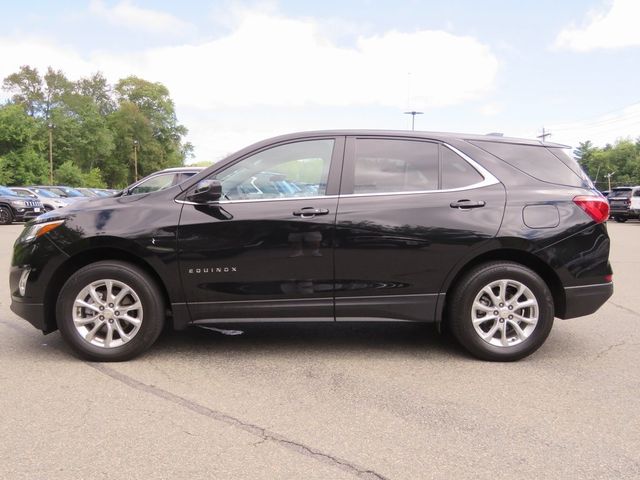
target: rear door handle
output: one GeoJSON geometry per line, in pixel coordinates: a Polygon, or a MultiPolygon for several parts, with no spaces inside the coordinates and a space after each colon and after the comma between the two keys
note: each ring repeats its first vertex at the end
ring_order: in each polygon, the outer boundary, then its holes
{"type": "Polygon", "coordinates": [[[294,211],[293,214],[295,216],[299,216],[302,218],[309,218],[320,215],[325,215],[329,213],[328,209],[317,208],[313,207],[305,207],[301,209],[294,211]]]}
{"type": "Polygon", "coordinates": [[[465,209],[480,208],[485,206],[485,201],[473,201],[466,199],[465,199],[450,203],[451,208],[465,209]]]}

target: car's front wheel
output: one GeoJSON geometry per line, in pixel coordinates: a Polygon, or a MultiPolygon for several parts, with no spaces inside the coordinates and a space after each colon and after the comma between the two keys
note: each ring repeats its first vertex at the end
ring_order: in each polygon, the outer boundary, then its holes
{"type": "Polygon", "coordinates": [[[163,297],[156,283],[141,269],[128,263],[117,261],[101,261],[86,266],[74,273],[64,285],[59,295],[56,311],[58,326],[63,337],[72,348],[83,357],[95,361],[123,361],[135,357],[150,347],[161,333],[164,322],[164,306],[163,297]]]}
{"type": "Polygon", "coordinates": [[[628,219],[625,217],[616,216],[615,219],[616,222],[621,223],[625,223],[628,219]]]}
{"type": "Polygon", "coordinates": [[[548,337],[554,321],[554,309],[553,298],[548,287],[542,278],[532,270],[520,264],[506,261],[486,263],[471,270],[457,284],[448,303],[449,320],[452,332],[461,345],[478,358],[493,361],[514,361],[529,355],[538,349],[548,337]]]}

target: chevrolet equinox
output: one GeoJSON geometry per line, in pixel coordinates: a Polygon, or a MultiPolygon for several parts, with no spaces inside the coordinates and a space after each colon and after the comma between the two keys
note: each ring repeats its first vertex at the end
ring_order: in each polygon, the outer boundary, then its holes
{"type": "Polygon", "coordinates": [[[400,321],[442,323],[468,352],[484,360],[509,361],[526,357],[541,346],[549,334],[555,317],[566,319],[594,313],[613,293],[607,229],[608,204],[562,145],[502,137],[418,132],[366,131],[320,131],[285,135],[249,146],[177,185],[155,192],[96,199],[48,213],[27,224],[15,244],[10,275],[11,309],[46,334],[59,329],[66,342],[82,357],[99,361],[118,361],[133,358],[153,345],[167,321],[174,329],[214,324],[297,321],[334,322],[400,321]]]}

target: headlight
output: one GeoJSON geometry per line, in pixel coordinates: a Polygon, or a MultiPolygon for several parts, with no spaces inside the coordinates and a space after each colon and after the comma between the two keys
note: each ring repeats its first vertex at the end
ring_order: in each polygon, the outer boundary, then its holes
{"type": "Polygon", "coordinates": [[[58,220],[42,223],[33,224],[25,228],[21,236],[22,241],[26,242],[32,240],[41,236],[47,233],[60,226],[64,223],[64,220],[58,220]]]}
{"type": "Polygon", "coordinates": [[[24,207],[26,204],[26,202],[22,200],[11,200],[11,204],[18,207],[24,207]]]}

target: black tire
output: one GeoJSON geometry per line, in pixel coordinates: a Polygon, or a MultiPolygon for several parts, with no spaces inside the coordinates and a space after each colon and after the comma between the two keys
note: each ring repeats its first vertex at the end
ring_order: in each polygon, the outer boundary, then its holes
{"type": "Polygon", "coordinates": [[[619,223],[623,223],[627,222],[628,218],[616,216],[615,219],[615,221],[619,223]]]}
{"type": "Polygon", "coordinates": [[[0,224],[4,225],[8,225],[12,223],[13,219],[13,214],[10,208],[6,206],[2,205],[0,205],[0,224]]]}
{"type": "MultiPolygon", "coordinates": [[[[474,268],[458,281],[448,301],[448,321],[452,334],[465,349],[478,358],[490,361],[515,361],[534,353],[544,342],[552,329],[554,318],[554,306],[552,294],[543,279],[529,268],[514,262],[498,261],[484,264],[474,268]],[[492,283],[505,279],[517,282],[527,287],[537,302],[538,321],[525,339],[514,345],[496,346],[481,338],[472,322],[473,306],[476,296],[481,294],[481,290],[492,283]]],[[[515,332],[506,316],[495,320],[502,323],[501,328],[511,328],[511,333],[515,332]]],[[[489,327],[496,325],[488,322],[489,327]]],[[[490,338],[499,342],[499,339],[490,338]]],[[[499,336],[502,332],[496,332],[499,336]]]]}
{"type": "MultiPolygon", "coordinates": [[[[142,270],[136,266],[125,262],[117,261],[101,261],[85,266],[76,272],[69,278],[60,291],[56,307],[56,315],[58,327],[64,339],[75,352],[85,359],[104,362],[129,360],[147,350],[157,339],[163,328],[165,318],[165,304],[163,296],[156,283],[142,270]],[[89,343],[76,328],[73,318],[75,300],[83,289],[94,282],[99,282],[107,279],[121,282],[132,289],[139,299],[143,313],[139,328],[132,338],[122,345],[109,348],[89,343]]],[[[108,323],[119,320],[115,318],[110,319],[108,323]]],[[[100,331],[104,331],[101,326],[100,331]]]]}

